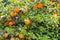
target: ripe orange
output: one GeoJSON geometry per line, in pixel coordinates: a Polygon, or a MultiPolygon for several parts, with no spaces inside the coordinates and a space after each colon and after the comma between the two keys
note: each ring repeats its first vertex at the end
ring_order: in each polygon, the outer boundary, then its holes
{"type": "Polygon", "coordinates": [[[55,11],[53,11],[53,14],[57,14],[57,12],[55,11]]]}
{"type": "Polygon", "coordinates": [[[34,8],[36,9],[37,8],[37,4],[34,4],[33,7],[34,8]]]}
{"type": "Polygon", "coordinates": [[[15,14],[12,10],[12,12],[10,12],[10,16],[15,16],[15,14]]]}
{"type": "Polygon", "coordinates": [[[19,34],[19,36],[17,36],[21,39],[25,37],[24,36],[23,34],[19,34]]]}
{"type": "Polygon", "coordinates": [[[37,7],[40,8],[42,8],[43,4],[41,3],[42,2],[38,3],[37,7]]]}
{"type": "Polygon", "coordinates": [[[33,2],[33,0],[30,0],[30,2],[33,2]]]}
{"type": "Polygon", "coordinates": [[[5,22],[5,25],[8,25],[8,22],[5,22]]]}
{"type": "Polygon", "coordinates": [[[26,19],[28,20],[25,20],[25,24],[29,25],[30,24],[30,20],[26,19]]]}
{"type": "Polygon", "coordinates": [[[7,18],[8,21],[12,21],[12,18],[7,18]]]}
{"type": "Polygon", "coordinates": [[[16,22],[13,21],[9,22],[9,25],[14,25],[15,23],[16,22]]]}
{"type": "Polygon", "coordinates": [[[60,8],[60,3],[57,3],[56,6],[58,8],[60,8]]]}
{"type": "Polygon", "coordinates": [[[9,34],[8,33],[4,33],[3,36],[5,38],[7,38],[9,34]]]}
{"type": "Polygon", "coordinates": [[[56,0],[51,0],[49,1],[54,2],[56,0]]]}
{"type": "Polygon", "coordinates": [[[15,8],[14,11],[14,12],[18,12],[17,13],[21,10],[19,8],[15,8]]]}

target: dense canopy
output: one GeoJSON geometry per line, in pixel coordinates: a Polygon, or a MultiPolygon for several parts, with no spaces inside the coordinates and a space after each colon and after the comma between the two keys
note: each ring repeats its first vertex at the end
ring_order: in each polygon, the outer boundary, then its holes
{"type": "Polygon", "coordinates": [[[58,40],[59,39],[60,40],[60,35],[59,37],[60,33],[59,34],[60,26],[60,0],[0,0],[0,40],[58,40]]]}

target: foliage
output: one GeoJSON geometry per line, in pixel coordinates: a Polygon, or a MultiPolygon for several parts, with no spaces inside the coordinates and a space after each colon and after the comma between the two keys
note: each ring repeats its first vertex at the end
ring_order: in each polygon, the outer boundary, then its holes
{"type": "Polygon", "coordinates": [[[59,36],[60,35],[58,31],[59,29],[60,31],[60,25],[59,27],[60,23],[59,25],[60,21],[60,6],[58,6],[56,5],[59,4],[60,5],[60,2],[58,1],[57,0],[52,2],[53,1],[47,0],[22,0],[24,1],[20,0],[0,0],[0,40],[6,40],[4,39],[9,40],[13,40],[11,39],[16,40],[56,40],[60,39],[59,36]],[[9,34],[8,38],[4,38],[2,35],[5,33],[8,33],[9,34]],[[21,39],[17,36],[20,34],[21,34],[25,37],[21,39]],[[10,13],[13,11],[13,14],[10,15],[10,13]],[[9,20],[6,19],[11,18],[12,20],[9,19],[9,20]],[[19,10],[17,9],[15,9],[15,8],[19,8],[19,10]],[[24,22],[26,21],[24,20],[30,20],[28,21],[24,22]],[[39,5],[40,8],[38,8],[39,5]],[[13,15],[15,16],[10,16],[13,15]],[[14,12],[14,8],[15,10],[14,12]],[[39,4],[40,3],[42,4],[39,4]],[[16,12],[17,11],[19,12],[16,12]]]}

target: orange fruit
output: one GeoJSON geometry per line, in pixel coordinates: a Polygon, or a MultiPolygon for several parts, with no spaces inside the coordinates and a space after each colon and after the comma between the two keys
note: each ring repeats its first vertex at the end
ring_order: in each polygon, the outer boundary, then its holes
{"type": "Polygon", "coordinates": [[[15,14],[12,10],[12,12],[10,12],[10,16],[15,16],[15,14]]]}
{"type": "Polygon", "coordinates": [[[8,22],[5,22],[5,25],[8,25],[8,22]]]}
{"type": "Polygon", "coordinates": [[[9,25],[14,25],[15,23],[16,22],[13,21],[9,22],[9,25]]]}
{"type": "Polygon", "coordinates": [[[57,3],[56,6],[58,8],[60,8],[60,3],[57,3]]]}
{"type": "Polygon", "coordinates": [[[34,4],[33,7],[34,8],[36,9],[37,8],[37,4],[34,4]]]}
{"type": "Polygon", "coordinates": [[[18,12],[17,13],[21,10],[19,8],[15,8],[14,11],[14,12],[18,12]]]}
{"type": "Polygon", "coordinates": [[[33,0],[30,0],[30,2],[33,2],[33,0]]]}
{"type": "Polygon", "coordinates": [[[57,12],[55,11],[53,11],[53,14],[57,14],[57,12]]]}
{"type": "Polygon", "coordinates": [[[3,36],[5,38],[7,38],[9,34],[8,33],[4,33],[3,36]]]}
{"type": "Polygon", "coordinates": [[[28,20],[25,20],[25,24],[29,25],[30,24],[30,20],[26,19],[28,20]]]}
{"type": "Polygon", "coordinates": [[[51,0],[49,1],[54,2],[56,0],[51,0]]]}
{"type": "Polygon", "coordinates": [[[12,18],[7,18],[8,21],[12,21],[12,18]]]}
{"type": "Polygon", "coordinates": [[[40,8],[42,8],[43,4],[41,3],[42,2],[38,3],[37,7],[40,8]]]}
{"type": "Polygon", "coordinates": [[[23,34],[19,34],[18,38],[19,37],[21,39],[25,38],[24,37],[24,35],[23,34]]]}

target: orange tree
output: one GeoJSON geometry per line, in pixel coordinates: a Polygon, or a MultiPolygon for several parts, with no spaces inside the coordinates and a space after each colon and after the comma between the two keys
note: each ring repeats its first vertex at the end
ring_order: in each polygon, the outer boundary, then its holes
{"type": "Polygon", "coordinates": [[[0,0],[0,40],[56,40],[60,39],[59,36],[60,35],[58,31],[60,26],[59,22],[60,23],[59,15],[60,17],[60,10],[59,12],[60,8],[60,4],[59,0],[55,1],[57,0],[0,0]]]}

